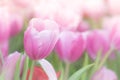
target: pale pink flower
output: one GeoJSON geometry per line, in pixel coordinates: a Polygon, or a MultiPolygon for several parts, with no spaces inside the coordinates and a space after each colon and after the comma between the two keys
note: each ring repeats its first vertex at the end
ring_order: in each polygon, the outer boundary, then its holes
{"type": "Polygon", "coordinates": [[[118,80],[117,75],[115,74],[116,73],[111,70],[105,67],[102,67],[100,70],[96,71],[94,75],[93,75],[91,80],[118,80]]]}
{"type": "Polygon", "coordinates": [[[2,76],[3,74],[4,80],[9,80],[7,79],[11,80],[15,79],[14,78],[16,66],[17,63],[20,58],[20,55],[21,57],[20,68],[21,73],[22,71],[23,65],[25,57],[26,56],[21,56],[22,55],[20,53],[16,52],[15,52],[11,54],[7,57],[6,58],[4,61],[3,65],[1,69],[2,69],[1,74],[2,76]]]}
{"type": "Polygon", "coordinates": [[[93,30],[95,31],[91,31],[87,36],[87,49],[88,53],[92,59],[96,59],[97,55],[98,52],[101,51],[101,57],[103,57],[110,49],[110,44],[109,37],[106,31],[102,30],[93,30]]]}
{"type": "Polygon", "coordinates": [[[55,50],[61,59],[66,62],[74,62],[79,59],[82,55],[86,45],[85,46],[85,41],[82,35],[83,34],[77,33],[76,33],[69,31],[65,31],[61,33],[60,36],[60,37],[56,45],[55,50]]]}
{"type": "Polygon", "coordinates": [[[27,54],[31,59],[35,60],[42,59],[46,57],[50,54],[54,47],[58,39],[59,29],[58,25],[53,21],[49,20],[43,20],[35,18],[31,20],[29,24],[29,26],[24,35],[24,47],[27,54]]]}
{"type": "Polygon", "coordinates": [[[120,34],[119,36],[120,32],[120,16],[117,16],[113,17],[109,18],[109,17],[104,19],[103,22],[103,27],[109,34],[109,35],[111,42],[111,46],[116,49],[119,50],[120,50],[120,34]]]}

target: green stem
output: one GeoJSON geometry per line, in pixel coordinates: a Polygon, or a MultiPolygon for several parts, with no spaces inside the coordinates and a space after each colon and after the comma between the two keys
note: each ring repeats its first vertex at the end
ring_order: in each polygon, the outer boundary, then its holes
{"type": "MultiPolygon", "coordinates": [[[[85,55],[85,59],[83,65],[83,67],[87,66],[89,62],[89,59],[87,53],[85,55]]],[[[87,74],[86,71],[84,74],[83,72],[82,80],[86,80],[87,76],[86,78],[87,74]]]]}
{"type": "Polygon", "coordinates": [[[91,78],[91,76],[95,73],[98,68],[100,62],[101,56],[101,49],[100,49],[97,54],[97,56],[94,63],[95,63],[94,67],[92,69],[89,77],[91,78]]]}
{"type": "Polygon", "coordinates": [[[29,58],[27,57],[26,57],[24,65],[24,69],[22,77],[22,80],[26,80],[27,73],[28,69],[29,58]]]}
{"type": "Polygon", "coordinates": [[[70,63],[66,63],[66,66],[64,74],[64,79],[62,80],[68,80],[69,75],[70,63]]]}
{"type": "Polygon", "coordinates": [[[99,65],[98,68],[99,69],[103,66],[106,61],[112,52],[113,49],[112,49],[108,51],[99,65]]]}
{"type": "Polygon", "coordinates": [[[29,80],[32,80],[33,74],[34,69],[35,61],[32,61],[32,64],[30,69],[30,73],[29,80]]]}

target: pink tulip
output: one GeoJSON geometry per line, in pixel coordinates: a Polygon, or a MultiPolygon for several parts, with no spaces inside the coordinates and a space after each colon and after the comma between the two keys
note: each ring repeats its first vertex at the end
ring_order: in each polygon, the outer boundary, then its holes
{"type": "Polygon", "coordinates": [[[23,24],[23,17],[19,15],[11,13],[12,14],[11,17],[11,22],[10,27],[11,25],[10,29],[11,27],[10,36],[13,36],[17,34],[22,30],[23,24]]]}
{"type": "Polygon", "coordinates": [[[58,10],[54,16],[54,20],[59,24],[60,24],[61,31],[62,30],[72,30],[72,31],[76,30],[80,22],[81,22],[82,16],[77,13],[74,11],[70,9],[64,8],[59,8],[58,7],[59,11],[58,10]]]}
{"type": "MultiPolygon", "coordinates": [[[[61,1],[57,1],[53,0],[52,1],[50,0],[41,0],[39,4],[38,2],[38,5],[35,5],[34,8],[34,13],[35,17],[38,17],[44,19],[51,19],[57,22],[60,26],[61,30],[75,30],[79,24],[80,20],[81,22],[82,17],[82,13],[81,13],[77,10],[72,9],[72,7],[71,8],[69,4],[69,7],[67,7],[63,6],[61,1]]],[[[71,0],[70,2],[71,2],[70,4],[72,5],[72,1],[74,6],[75,6],[75,5],[74,1],[71,0]]],[[[77,5],[77,2],[76,3],[77,5]]]]}
{"type": "Polygon", "coordinates": [[[82,10],[84,1],[82,0],[74,0],[76,1],[72,0],[57,0],[58,2],[61,6],[61,7],[70,9],[76,12],[81,15],[82,14],[82,10]]]}
{"type": "Polygon", "coordinates": [[[108,69],[105,67],[104,67],[99,70],[93,75],[91,80],[118,80],[117,77],[118,76],[114,73],[116,72],[111,71],[113,70],[108,69]]]}
{"type": "Polygon", "coordinates": [[[95,30],[93,31],[92,31],[88,34],[87,39],[87,49],[88,53],[92,59],[96,59],[97,54],[100,50],[102,52],[101,55],[102,56],[104,56],[110,49],[110,43],[109,38],[106,31],[100,30],[95,30]]]}
{"type": "Polygon", "coordinates": [[[85,21],[81,21],[78,26],[77,29],[77,31],[84,32],[89,30],[90,29],[90,25],[85,21]]]}
{"type": "Polygon", "coordinates": [[[7,57],[8,55],[9,45],[8,41],[5,42],[0,44],[0,53],[2,53],[3,58],[7,57]]]}
{"type": "Polygon", "coordinates": [[[33,8],[34,12],[33,12],[35,17],[38,17],[44,19],[53,19],[53,17],[56,11],[58,11],[59,4],[54,0],[39,0],[38,2],[34,4],[33,8]]]}
{"type": "MultiPolygon", "coordinates": [[[[12,80],[14,80],[12,79],[16,76],[14,76],[15,74],[16,64],[20,58],[20,53],[16,52],[14,52],[14,53],[10,55],[6,58],[2,67],[2,69],[1,76],[2,74],[4,76],[4,80],[9,80],[7,79],[12,80]]],[[[21,59],[21,63],[19,64],[23,64],[23,62],[25,58],[25,56],[22,56],[21,59]]],[[[20,68],[21,73],[22,71],[22,69],[23,65],[19,65],[22,66],[20,68]]]]}
{"type": "Polygon", "coordinates": [[[101,18],[105,13],[106,9],[104,0],[85,0],[84,3],[83,12],[84,10],[85,15],[86,15],[91,18],[96,19],[94,20],[101,18]]]}
{"type": "Polygon", "coordinates": [[[112,47],[118,50],[120,50],[120,34],[119,36],[120,32],[120,16],[114,16],[116,17],[109,18],[105,18],[103,22],[103,28],[107,31],[108,31],[111,42],[112,47]]]}
{"type": "Polygon", "coordinates": [[[85,42],[83,37],[82,34],[78,33],[76,33],[69,31],[65,31],[63,32],[62,32],[58,41],[56,45],[55,49],[57,53],[62,60],[66,62],[74,62],[80,58],[83,53],[83,52],[85,48],[85,42]]]}
{"type": "Polygon", "coordinates": [[[0,23],[0,43],[5,41],[9,41],[8,40],[10,37],[15,35],[20,32],[23,26],[23,18],[15,13],[11,12],[7,7],[1,7],[0,10],[0,20],[1,18],[0,23]]]}
{"type": "Polygon", "coordinates": [[[4,8],[1,7],[0,10],[0,43],[5,41],[9,39],[10,31],[10,17],[8,11],[4,8]]]}
{"type": "Polygon", "coordinates": [[[35,18],[31,20],[29,26],[24,35],[24,47],[27,54],[31,59],[36,60],[42,59],[46,57],[50,54],[54,47],[57,41],[59,32],[58,26],[54,21],[48,20],[43,20],[35,18]]]}

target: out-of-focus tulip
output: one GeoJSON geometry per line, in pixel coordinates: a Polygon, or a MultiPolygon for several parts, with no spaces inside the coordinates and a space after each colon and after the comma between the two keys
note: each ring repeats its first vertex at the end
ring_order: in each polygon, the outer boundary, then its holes
{"type": "MultiPolygon", "coordinates": [[[[48,76],[46,74],[43,70],[42,68],[36,66],[35,68],[34,66],[34,70],[32,80],[48,80],[48,76]]],[[[28,80],[29,74],[30,74],[30,70],[28,70],[28,72],[27,79],[25,80],[28,80]]]]}
{"type": "Polygon", "coordinates": [[[0,20],[1,18],[0,23],[0,43],[3,42],[7,40],[8,42],[8,40],[11,36],[15,35],[20,32],[23,26],[23,18],[20,16],[16,14],[11,12],[7,7],[1,7],[0,10],[0,20]]]}
{"type": "Polygon", "coordinates": [[[84,32],[90,29],[90,25],[86,22],[85,21],[81,21],[78,26],[77,29],[77,31],[84,32]]]}
{"type": "Polygon", "coordinates": [[[10,31],[10,17],[8,11],[4,8],[0,8],[0,43],[1,43],[9,39],[10,31]]]}
{"type": "Polygon", "coordinates": [[[7,57],[8,55],[9,45],[8,41],[5,42],[0,44],[0,53],[2,53],[3,58],[7,57]]]}
{"type": "Polygon", "coordinates": [[[44,19],[53,19],[53,17],[55,13],[58,9],[59,5],[55,0],[42,0],[38,1],[33,7],[34,11],[34,16],[37,17],[44,19]]]}
{"type": "Polygon", "coordinates": [[[116,17],[109,18],[105,18],[103,21],[103,28],[107,31],[108,31],[111,42],[112,47],[118,50],[120,50],[120,16],[116,16],[116,17]]]}
{"type": "Polygon", "coordinates": [[[106,9],[105,5],[104,0],[85,0],[84,3],[83,12],[84,10],[85,15],[96,20],[102,17],[105,13],[106,9]]]}
{"type": "Polygon", "coordinates": [[[62,32],[58,41],[56,45],[55,49],[60,58],[66,62],[74,62],[80,58],[85,48],[85,42],[83,37],[82,34],[78,33],[76,33],[69,31],[66,31],[62,32]]]}
{"type": "Polygon", "coordinates": [[[55,71],[51,63],[44,59],[40,60],[39,59],[39,63],[41,64],[41,66],[47,75],[48,76],[49,80],[57,80],[57,76],[55,71]]]}
{"type": "Polygon", "coordinates": [[[22,30],[23,26],[23,17],[22,16],[11,13],[12,14],[11,18],[11,22],[10,26],[11,30],[10,32],[10,36],[13,36],[17,34],[22,30]]]}
{"type": "Polygon", "coordinates": [[[72,30],[72,31],[76,30],[82,18],[82,16],[81,16],[74,11],[70,9],[61,8],[57,8],[60,10],[56,12],[54,16],[54,20],[59,24],[60,24],[61,31],[62,30],[72,30]]]}
{"type": "MultiPolygon", "coordinates": [[[[2,67],[2,70],[1,75],[5,76],[4,77],[4,80],[9,80],[7,79],[12,80],[13,80],[15,74],[16,64],[20,58],[21,55],[19,54],[21,53],[15,52],[14,53],[10,55],[7,57],[6,58],[2,67]]],[[[25,56],[22,56],[21,59],[21,63],[19,64],[22,64],[24,62],[25,56]]],[[[22,69],[23,65],[19,65],[22,66],[20,68],[21,73],[22,71],[22,69]]]]}
{"type": "MultiPolygon", "coordinates": [[[[75,12],[74,9],[69,8],[70,6],[69,4],[69,7],[64,7],[61,2],[61,4],[60,5],[59,1],[51,0],[53,1],[49,0],[41,0],[40,3],[40,4],[34,6],[34,13],[35,17],[38,17],[44,19],[51,19],[56,21],[60,26],[61,30],[67,30],[65,29],[70,30],[75,30],[77,27],[82,18],[82,13],[79,12],[79,14],[76,10],[75,12]]],[[[67,6],[67,3],[66,4],[67,6]]]]}
{"type": "Polygon", "coordinates": [[[87,49],[88,53],[92,59],[96,59],[97,55],[98,52],[101,51],[101,56],[102,58],[105,54],[106,53],[108,52],[110,48],[110,44],[109,37],[107,33],[108,32],[106,32],[102,30],[95,30],[93,31],[92,31],[88,34],[87,39],[87,49]]]}
{"type": "Polygon", "coordinates": [[[81,15],[82,13],[83,2],[85,1],[81,0],[75,0],[77,1],[71,0],[57,0],[61,7],[70,9],[76,12],[81,15]]]}
{"type": "Polygon", "coordinates": [[[119,11],[120,5],[119,6],[120,0],[108,0],[106,1],[107,3],[108,9],[111,14],[115,15],[119,15],[120,13],[120,9],[119,11]]]}
{"type": "MultiPolygon", "coordinates": [[[[55,71],[52,65],[51,66],[51,62],[50,64],[47,60],[43,59],[38,62],[42,65],[40,66],[42,67],[38,66],[39,67],[35,66],[34,69],[32,80],[57,80],[57,76],[55,71]]],[[[30,73],[30,70],[28,70],[27,79],[25,80],[29,80],[28,79],[30,73]]],[[[59,76],[59,75],[58,74],[58,76],[59,76]]]]}
{"type": "Polygon", "coordinates": [[[104,67],[99,70],[93,75],[91,80],[118,80],[117,77],[118,76],[114,73],[116,72],[111,71],[113,70],[108,69],[105,67],[104,67]]]}
{"type": "Polygon", "coordinates": [[[27,54],[31,59],[36,60],[42,59],[48,56],[53,49],[58,39],[59,29],[58,25],[53,21],[49,20],[43,20],[35,18],[31,20],[29,26],[24,35],[24,47],[27,54]]]}

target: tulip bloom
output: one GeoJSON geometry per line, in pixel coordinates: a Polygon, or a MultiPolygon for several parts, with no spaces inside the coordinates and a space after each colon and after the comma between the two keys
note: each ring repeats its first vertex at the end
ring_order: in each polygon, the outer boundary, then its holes
{"type": "Polygon", "coordinates": [[[72,10],[71,9],[63,8],[59,7],[61,8],[57,8],[60,10],[56,12],[54,16],[54,20],[60,25],[61,30],[72,30],[72,31],[76,30],[78,26],[82,19],[82,15],[81,17],[79,14],[72,10]]]}
{"type": "Polygon", "coordinates": [[[7,8],[2,8],[1,6],[0,11],[0,43],[1,43],[9,39],[10,31],[10,19],[9,12],[5,9],[7,8]]]}
{"type": "Polygon", "coordinates": [[[23,26],[23,17],[22,16],[11,13],[12,14],[11,18],[10,29],[10,36],[14,36],[20,32],[22,30],[23,26]]]}
{"type": "MultiPolygon", "coordinates": [[[[35,66],[34,68],[32,80],[57,80],[57,76],[55,71],[52,65],[51,66],[51,62],[50,64],[47,60],[43,59],[41,60],[39,60],[39,62],[41,66],[42,67],[38,66],[39,67],[35,66]]],[[[28,80],[29,74],[30,74],[30,70],[28,70],[28,72],[26,80],[28,80]]]]}
{"type": "Polygon", "coordinates": [[[56,45],[55,49],[60,58],[66,62],[74,62],[79,59],[83,52],[85,48],[85,42],[83,37],[82,34],[78,33],[76,33],[69,31],[65,31],[63,32],[62,32],[58,41],[56,45]]]}
{"type": "Polygon", "coordinates": [[[8,40],[10,37],[15,35],[20,32],[23,26],[23,18],[21,16],[11,12],[7,7],[1,7],[0,10],[0,20],[1,18],[0,23],[0,43],[8,40]]]}
{"type": "Polygon", "coordinates": [[[35,18],[36,19],[32,19],[30,22],[29,26],[24,35],[24,47],[27,54],[31,59],[36,60],[42,59],[46,57],[50,54],[54,47],[58,39],[59,30],[58,26],[54,21],[48,20],[43,20],[35,18]]]}
{"type": "MultiPolygon", "coordinates": [[[[3,65],[1,69],[1,75],[3,75],[4,79],[5,80],[9,80],[7,79],[12,80],[14,79],[15,72],[16,64],[20,58],[20,53],[16,52],[15,52],[13,53],[7,57],[6,58],[4,61],[3,65]]],[[[26,56],[22,56],[21,58],[20,67],[20,71],[22,72],[23,65],[25,57],[26,56]]]]}
{"type": "Polygon", "coordinates": [[[93,75],[91,80],[118,80],[116,75],[115,72],[111,71],[113,70],[108,69],[105,67],[104,67],[99,70],[93,75]]]}
{"type": "Polygon", "coordinates": [[[120,50],[120,16],[114,16],[116,17],[109,18],[105,18],[103,21],[103,28],[107,31],[108,31],[111,42],[112,47],[118,50],[120,50]]]}
{"type": "Polygon", "coordinates": [[[88,53],[92,59],[96,59],[97,54],[101,49],[102,54],[101,52],[101,56],[104,56],[106,52],[107,53],[109,51],[110,47],[110,43],[109,38],[106,32],[105,31],[97,30],[93,30],[95,31],[91,31],[87,36],[87,49],[88,53]]]}
{"type": "Polygon", "coordinates": [[[77,28],[77,31],[84,32],[90,29],[90,25],[85,21],[81,21],[77,28]]]}
{"type": "Polygon", "coordinates": [[[8,56],[8,52],[9,48],[8,49],[9,45],[8,41],[7,41],[3,43],[1,43],[0,48],[0,53],[2,53],[3,58],[7,57],[8,56]]]}

